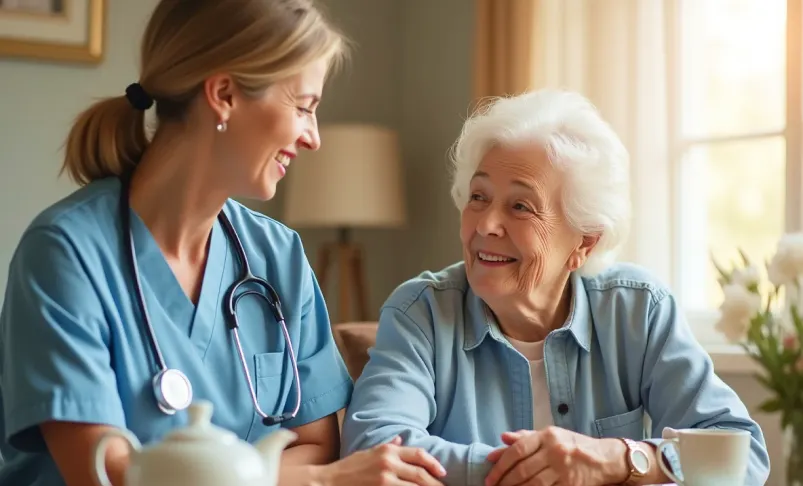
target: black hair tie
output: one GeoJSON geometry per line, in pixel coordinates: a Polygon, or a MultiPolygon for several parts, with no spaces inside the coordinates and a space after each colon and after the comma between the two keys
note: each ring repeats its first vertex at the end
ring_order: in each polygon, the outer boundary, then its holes
{"type": "Polygon", "coordinates": [[[144,111],[149,109],[153,105],[154,101],[153,99],[138,82],[136,82],[129,85],[126,89],[126,97],[131,105],[138,110],[144,111]]]}

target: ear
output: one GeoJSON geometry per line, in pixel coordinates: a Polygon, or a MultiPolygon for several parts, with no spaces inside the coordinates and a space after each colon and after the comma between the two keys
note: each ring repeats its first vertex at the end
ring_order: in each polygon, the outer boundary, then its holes
{"type": "Polygon", "coordinates": [[[216,122],[227,122],[235,105],[235,93],[237,89],[236,84],[231,76],[227,74],[215,74],[206,79],[203,86],[204,98],[216,117],[216,122]]]}
{"type": "Polygon", "coordinates": [[[570,271],[576,270],[584,264],[602,236],[601,234],[588,234],[583,236],[580,244],[570,256],[568,262],[568,266],[570,271]]]}

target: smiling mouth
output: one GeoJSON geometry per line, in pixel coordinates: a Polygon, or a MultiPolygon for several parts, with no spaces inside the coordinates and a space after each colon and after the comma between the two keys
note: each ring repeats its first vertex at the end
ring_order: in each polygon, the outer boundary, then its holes
{"type": "Polygon", "coordinates": [[[291,159],[292,158],[288,155],[283,153],[281,153],[276,156],[275,160],[281,165],[285,168],[286,168],[290,165],[291,159]]]}
{"type": "Polygon", "coordinates": [[[511,263],[517,260],[514,258],[501,255],[488,253],[479,251],[481,252],[477,252],[477,257],[480,261],[488,263],[497,264],[511,263]]]}

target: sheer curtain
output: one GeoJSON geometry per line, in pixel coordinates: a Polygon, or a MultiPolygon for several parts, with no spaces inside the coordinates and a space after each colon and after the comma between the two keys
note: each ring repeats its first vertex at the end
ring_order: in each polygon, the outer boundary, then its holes
{"type": "Polygon", "coordinates": [[[671,183],[673,179],[669,160],[670,114],[667,101],[671,81],[666,67],[672,56],[666,41],[668,30],[665,2],[657,0],[478,0],[475,98],[518,93],[528,89],[546,87],[571,89],[582,93],[591,99],[614,128],[630,151],[633,206],[634,211],[630,239],[620,259],[645,265],[669,284],[672,275],[671,208],[673,204],[671,183]]]}
{"type": "Polygon", "coordinates": [[[533,27],[538,2],[531,0],[477,0],[477,20],[475,42],[474,94],[475,100],[480,100],[484,97],[519,93],[528,89],[532,83],[532,72],[535,61],[532,55],[535,36],[533,27]]]}

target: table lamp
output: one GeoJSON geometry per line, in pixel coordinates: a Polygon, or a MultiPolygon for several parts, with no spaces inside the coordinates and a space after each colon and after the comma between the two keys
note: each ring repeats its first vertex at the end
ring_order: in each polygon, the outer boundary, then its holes
{"type": "Polygon", "coordinates": [[[316,275],[322,288],[326,289],[329,267],[337,260],[339,271],[338,293],[339,299],[337,322],[364,321],[368,319],[367,300],[367,288],[363,271],[363,251],[351,238],[351,229],[359,227],[390,228],[405,225],[407,216],[404,200],[404,185],[398,137],[394,131],[383,127],[364,124],[339,124],[320,127],[321,147],[318,151],[302,151],[294,163],[287,177],[284,222],[293,227],[337,228],[338,241],[322,245],[319,252],[316,275]],[[357,319],[352,318],[353,294],[356,299],[357,319]]]}

